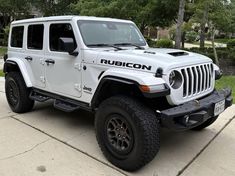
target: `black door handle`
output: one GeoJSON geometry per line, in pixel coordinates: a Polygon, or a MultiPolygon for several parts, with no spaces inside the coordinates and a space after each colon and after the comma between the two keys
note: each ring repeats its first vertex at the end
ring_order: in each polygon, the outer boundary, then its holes
{"type": "Polygon", "coordinates": [[[32,57],[28,56],[24,58],[28,61],[32,61],[34,59],[32,57]]]}
{"type": "Polygon", "coordinates": [[[48,59],[44,61],[48,64],[47,65],[51,64],[55,64],[55,60],[51,59],[48,59]]]}

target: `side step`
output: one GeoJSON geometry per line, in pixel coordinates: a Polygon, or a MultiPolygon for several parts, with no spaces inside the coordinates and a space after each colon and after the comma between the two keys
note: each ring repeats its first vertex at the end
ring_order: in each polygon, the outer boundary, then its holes
{"type": "Polygon", "coordinates": [[[71,112],[76,110],[80,108],[80,106],[76,105],[71,103],[65,102],[61,100],[56,99],[54,102],[54,107],[60,110],[67,112],[71,112]]]}
{"type": "Polygon", "coordinates": [[[50,99],[51,98],[46,96],[33,91],[30,93],[30,94],[29,98],[36,101],[43,102],[44,102],[50,99]]]}

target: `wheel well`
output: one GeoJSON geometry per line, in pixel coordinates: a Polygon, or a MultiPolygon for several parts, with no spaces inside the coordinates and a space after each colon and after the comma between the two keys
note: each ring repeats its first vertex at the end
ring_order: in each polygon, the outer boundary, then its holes
{"type": "Polygon", "coordinates": [[[91,104],[92,109],[95,109],[99,107],[100,103],[109,98],[116,95],[125,95],[133,98],[138,100],[153,110],[163,110],[167,108],[171,107],[168,102],[166,98],[166,96],[162,96],[155,98],[146,98],[140,90],[137,83],[133,81],[124,79],[110,79],[106,80],[102,80],[96,91],[93,98],[91,104]]]}
{"type": "Polygon", "coordinates": [[[97,108],[101,102],[110,97],[117,95],[125,95],[138,98],[139,99],[144,98],[143,95],[136,84],[132,83],[128,84],[124,82],[115,81],[111,80],[108,80],[104,82],[101,87],[98,87],[98,89],[93,98],[92,102],[92,106],[93,108],[97,108]]]}

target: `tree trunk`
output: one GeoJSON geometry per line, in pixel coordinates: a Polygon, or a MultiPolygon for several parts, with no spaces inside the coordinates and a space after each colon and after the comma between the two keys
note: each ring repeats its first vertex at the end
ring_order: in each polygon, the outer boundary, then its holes
{"type": "Polygon", "coordinates": [[[140,26],[140,30],[143,35],[144,35],[145,28],[146,26],[144,21],[143,20],[140,26]]]}
{"type": "Polygon", "coordinates": [[[185,4],[185,0],[180,0],[179,9],[177,22],[176,33],[175,44],[175,48],[179,48],[177,49],[181,48],[182,31],[182,25],[184,21],[185,4]]]}
{"type": "Polygon", "coordinates": [[[206,25],[208,18],[208,9],[209,11],[208,7],[209,5],[206,1],[205,6],[205,8],[204,9],[202,22],[200,26],[200,31],[201,29],[200,36],[200,48],[204,48],[205,46],[205,31],[206,25]]]}
{"type": "Polygon", "coordinates": [[[214,41],[215,37],[215,30],[213,27],[212,32],[212,45],[215,59],[215,63],[218,67],[219,65],[219,61],[216,49],[215,44],[215,39],[214,41]]]}
{"type": "Polygon", "coordinates": [[[186,32],[184,31],[182,35],[182,47],[184,50],[185,46],[185,40],[186,32]]]}

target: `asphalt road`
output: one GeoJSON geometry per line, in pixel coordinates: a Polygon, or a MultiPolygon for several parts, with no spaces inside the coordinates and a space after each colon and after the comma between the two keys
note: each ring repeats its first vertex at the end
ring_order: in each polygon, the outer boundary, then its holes
{"type": "Polygon", "coordinates": [[[77,175],[102,176],[130,175],[137,176],[179,176],[177,175],[188,176],[196,175],[205,176],[209,175],[218,176],[224,175],[227,176],[235,176],[235,170],[235,105],[225,111],[212,126],[200,132],[190,131],[177,133],[168,131],[164,129],[161,130],[161,149],[159,153],[152,162],[137,172],[131,173],[125,172],[113,166],[105,159],[100,150],[96,141],[93,123],[94,123],[94,115],[81,110],[73,113],[65,113],[55,109],[52,106],[52,102],[48,102],[44,104],[37,104],[32,112],[24,114],[16,114],[12,113],[7,104],[4,92],[4,80],[0,77],[0,176],[73,176],[77,175]]]}

